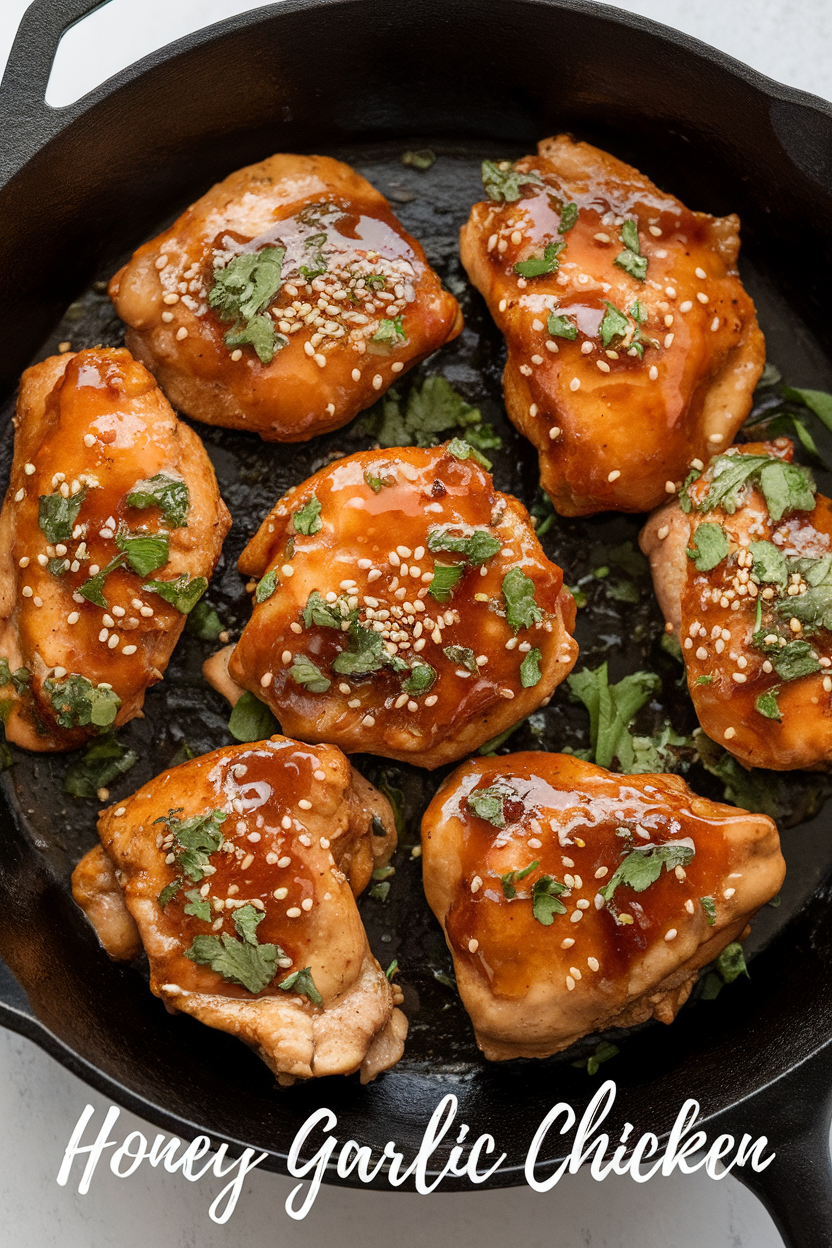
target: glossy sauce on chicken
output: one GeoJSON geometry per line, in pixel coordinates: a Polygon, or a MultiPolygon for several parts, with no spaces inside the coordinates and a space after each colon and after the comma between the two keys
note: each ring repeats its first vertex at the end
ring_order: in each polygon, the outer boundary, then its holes
{"type": "Polygon", "coordinates": [[[753,306],[737,276],[738,221],[691,211],[629,166],[588,145],[561,136],[541,142],[538,156],[484,167],[484,182],[491,201],[475,205],[461,235],[462,260],[473,283],[482,291],[510,349],[504,377],[507,413],[540,452],[542,483],[560,514],[581,515],[603,510],[646,511],[680,486],[693,457],[704,460],[728,446],[750,408],[751,396],[764,362],[764,345],[753,306]]]}
{"type": "Polygon", "coordinates": [[[365,452],[337,462],[288,493],[277,505],[240,558],[240,569],[258,578],[254,611],[228,665],[232,678],[270,704],[286,731],[303,738],[331,741],[347,751],[364,750],[433,767],[471,750],[539,706],[571,669],[578,651],[571,635],[575,609],[559,569],[542,552],[525,509],[514,499],[499,493],[465,444],[444,448],[365,452]]]}
{"type": "Polygon", "coordinates": [[[189,611],[206,588],[231,519],[218,493],[212,466],[197,436],[178,420],[148,372],[123,349],[94,348],[71,356],[52,357],[23,374],[18,407],[14,465],[0,523],[3,551],[0,658],[4,659],[2,697],[11,699],[6,729],[11,740],[35,750],[70,749],[101,728],[121,724],[139,712],[147,686],[160,679],[189,611]]]}
{"type": "Polygon", "coordinates": [[[377,398],[403,372],[460,331],[463,322],[455,299],[442,288],[420,245],[403,230],[383,196],[351,168],[331,158],[279,155],[235,173],[206,194],[163,234],[143,246],[110,283],[117,311],[128,323],[128,345],[150,366],[173,403],[188,414],[209,423],[252,429],[268,440],[299,441],[340,426],[377,398]]]}

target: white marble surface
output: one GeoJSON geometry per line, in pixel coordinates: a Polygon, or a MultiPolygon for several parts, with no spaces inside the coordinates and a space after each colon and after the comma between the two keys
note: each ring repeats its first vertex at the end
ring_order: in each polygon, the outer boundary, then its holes
{"type": "MultiPolygon", "coordinates": [[[[424,1243],[462,1248],[492,1248],[518,1238],[524,1248],[542,1248],[556,1242],[566,1248],[725,1248],[780,1248],[781,1238],[757,1201],[730,1176],[717,1183],[701,1175],[654,1180],[640,1187],[629,1179],[610,1179],[599,1185],[585,1172],[564,1180],[551,1194],[537,1195],[526,1189],[428,1197],[325,1189],[306,1222],[293,1223],[282,1210],[291,1182],[257,1170],[249,1177],[233,1220],[221,1228],[209,1221],[206,1211],[220,1185],[214,1178],[195,1183],[146,1167],[122,1181],[100,1166],[87,1196],[77,1194],[78,1168],[73,1183],[59,1189],[55,1180],[66,1143],[85,1104],[95,1105],[100,1123],[107,1102],[26,1040],[0,1029],[0,1242],[16,1248],[145,1248],[148,1243],[171,1248],[221,1248],[245,1242],[293,1248],[326,1243],[336,1248],[385,1248],[393,1235],[399,1248],[413,1248],[424,1243]]],[[[628,9],[683,29],[782,81],[832,98],[832,5],[823,0],[636,0],[628,9]]],[[[77,97],[133,59],[196,26],[256,6],[246,0],[113,0],[84,34],[81,26],[67,42],[50,84],[50,101],[57,103],[77,97]]],[[[26,0],[0,0],[0,68],[4,62],[26,0]]],[[[120,1140],[134,1129],[155,1136],[156,1128],[123,1111],[115,1132],[120,1140]]]]}

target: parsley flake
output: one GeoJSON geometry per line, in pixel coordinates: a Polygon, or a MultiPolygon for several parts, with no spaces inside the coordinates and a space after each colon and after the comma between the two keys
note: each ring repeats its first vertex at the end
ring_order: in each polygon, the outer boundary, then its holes
{"type": "Polygon", "coordinates": [[[526,629],[540,623],[543,618],[543,612],[536,602],[534,582],[518,567],[513,567],[505,576],[502,583],[502,591],[506,609],[506,618],[509,625],[516,634],[521,629],[526,629]]]}
{"type": "Polygon", "coordinates": [[[533,648],[524,657],[520,666],[520,681],[523,688],[535,687],[541,678],[540,664],[542,659],[541,649],[533,648]]]}
{"type": "Polygon", "coordinates": [[[603,346],[608,347],[615,338],[624,338],[630,329],[630,323],[627,317],[614,305],[608,301],[604,301],[606,311],[599,327],[599,332],[603,346]]]}
{"type": "Polygon", "coordinates": [[[126,556],[129,567],[140,576],[145,577],[168,562],[169,554],[169,535],[165,533],[156,533],[132,534],[125,531],[117,534],[115,538],[116,545],[126,556]]]}
{"type": "Polygon", "coordinates": [[[599,890],[602,897],[609,905],[619,885],[632,888],[634,892],[642,892],[659,879],[663,867],[668,872],[679,866],[687,866],[694,856],[696,850],[686,843],[680,842],[631,850],[619,865],[607,885],[599,890]]]}
{"type": "Polygon", "coordinates": [[[62,680],[46,679],[43,687],[49,698],[58,725],[64,728],[84,727],[91,725],[101,728],[109,727],[115,720],[122,701],[109,685],[94,686],[87,678],[77,674],[72,674],[62,680]]]}
{"type": "Polygon", "coordinates": [[[48,543],[53,544],[69,541],[81,507],[86,495],[86,488],[82,487],[79,491],[65,498],[59,493],[39,496],[38,523],[48,543]]]}
{"type": "Polygon", "coordinates": [[[435,563],[433,571],[433,579],[430,584],[429,593],[437,602],[445,602],[451,598],[454,587],[464,574],[466,565],[462,563],[450,565],[446,565],[435,563]]]}
{"type": "Polygon", "coordinates": [[[521,187],[528,185],[543,185],[540,175],[533,171],[525,173],[516,170],[510,161],[496,162],[487,160],[482,162],[481,176],[484,188],[490,199],[497,202],[515,202],[521,198],[521,187]]]}
{"type": "Polygon", "coordinates": [[[769,719],[780,722],[782,717],[778,702],[779,686],[773,686],[762,693],[755,699],[755,708],[760,714],[769,719]]]}
{"type": "Polygon", "coordinates": [[[707,924],[712,927],[715,925],[717,916],[715,901],[712,896],[699,897],[701,905],[706,917],[707,924]]]}
{"type": "Polygon", "coordinates": [[[207,589],[208,583],[204,577],[190,578],[185,572],[172,580],[149,580],[144,582],[143,588],[158,595],[183,614],[188,615],[207,589]]]}
{"type": "Polygon", "coordinates": [[[272,318],[261,315],[278,293],[282,279],[282,264],[285,254],[284,247],[267,247],[258,252],[243,253],[236,256],[223,267],[215,268],[213,274],[213,285],[208,298],[209,305],[214,308],[221,322],[235,321],[234,327],[225,335],[225,343],[230,348],[251,344],[262,363],[270,364],[277,349],[285,345],[284,340],[277,339],[272,318]]]}
{"type": "Polygon", "coordinates": [[[479,567],[500,552],[502,548],[501,542],[483,529],[476,529],[468,536],[454,536],[451,526],[440,529],[430,529],[428,536],[428,549],[434,553],[441,551],[463,554],[472,567],[479,567]]]}
{"type": "Polygon", "coordinates": [[[542,256],[534,255],[526,260],[515,263],[514,268],[515,273],[526,279],[546,275],[556,271],[559,266],[559,255],[566,245],[564,241],[551,242],[546,245],[542,256]]]}
{"type": "Polygon", "coordinates": [[[172,528],[187,527],[187,518],[190,507],[189,489],[185,481],[165,473],[158,473],[151,478],[137,482],[126,496],[125,501],[127,506],[142,510],[153,506],[160,510],[165,522],[172,528]]]}
{"type": "Polygon", "coordinates": [[[292,520],[293,526],[296,532],[303,535],[314,535],[323,527],[320,519],[321,505],[316,495],[314,493],[311,498],[298,510],[293,513],[292,520]]]}
{"type": "Polygon", "coordinates": [[[729,555],[730,545],[725,531],[721,525],[710,522],[704,522],[699,524],[695,531],[691,547],[686,550],[687,556],[693,560],[697,571],[707,572],[713,569],[729,555]]]}
{"type": "Polygon", "coordinates": [[[534,884],[532,889],[533,909],[533,916],[537,921],[546,926],[552,925],[555,914],[566,914],[566,907],[560,899],[560,894],[566,891],[566,885],[549,875],[542,875],[534,884]]]}
{"type": "Polygon", "coordinates": [[[228,723],[228,731],[234,739],[243,743],[265,740],[280,732],[280,725],[268,706],[249,691],[245,691],[236,702],[231,712],[228,723]]]}
{"type": "MultiPolygon", "coordinates": [[[[211,905],[207,898],[202,897],[201,893],[196,888],[186,891],[187,904],[183,908],[184,914],[194,917],[206,922],[211,921],[212,916],[211,905]]],[[[161,900],[166,890],[159,895],[159,904],[163,908],[166,903],[161,900]]],[[[175,882],[181,885],[181,881],[175,882]]],[[[172,887],[168,884],[167,888],[172,887]]]]}
{"type": "Polygon", "coordinates": [[[310,967],[306,967],[292,974],[278,984],[279,988],[285,991],[307,996],[312,1003],[318,1006],[323,1006],[323,999],[315,986],[310,967]]]}
{"type": "Polygon", "coordinates": [[[416,697],[428,692],[437,679],[437,673],[431,665],[423,662],[415,664],[407,678],[402,681],[402,690],[416,697]]]}
{"type": "Polygon", "coordinates": [[[565,316],[550,312],[548,318],[547,326],[550,337],[558,337],[573,341],[577,338],[577,326],[565,316]]]}
{"type": "Polygon", "coordinates": [[[404,332],[401,316],[394,319],[382,318],[379,324],[379,328],[373,336],[370,341],[387,347],[391,349],[399,343],[406,340],[406,333],[404,332]]]}
{"type": "Polygon", "coordinates": [[[114,571],[125,563],[127,558],[126,553],[121,553],[113,559],[95,575],[87,579],[78,589],[78,593],[92,603],[102,608],[106,608],[108,604],[103,592],[105,579],[114,571]]]}
{"type": "Polygon", "coordinates": [[[510,900],[515,898],[517,894],[516,884],[524,879],[534,870],[539,866],[539,860],[535,860],[523,869],[510,871],[500,876],[503,893],[506,898],[510,900]]]}
{"type": "Polygon", "coordinates": [[[266,601],[275,593],[277,586],[277,569],[271,569],[264,574],[257,584],[255,591],[255,603],[260,604],[266,601]]]}
{"type": "Polygon", "coordinates": [[[625,248],[614,260],[614,264],[621,268],[639,281],[645,281],[648,263],[647,257],[642,255],[640,245],[637,222],[631,219],[625,221],[622,226],[620,236],[625,248]]]}
{"type": "Polygon", "coordinates": [[[564,234],[573,228],[577,222],[579,214],[578,205],[572,201],[563,205],[561,212],[561,217],[559,227],[559,233],[564,234]]]}
{"type": "Polygon", "coordinates": [[[96,798],[99,789],[108,787],[116,778],[130,770],[139,759],[136,751],[124,745],[110,732],[100,736],[91,744],[81,758],[68,767],[63,780],[63,791],[77,798],[96,798]]]}
{"type": "Polygon", "coordinates": [[[296,684],[301,685],[311,692],[316,693],[324,692],[330,688],[331,682],[309,658],[296,654],[289,674],[296,684]]]}
{"type": "Polygon", "coordinates": [[[312,625],[340,629],[343,618],[336,604],[328,604],[318,591],[314,590],[309,596],[306,606],[302,613],[304,625],[307,629],[312,625]]]}
{"type": "Polygon", "coordinates": [[[475,654],[472,649],[455,645],[451,645],[444,648],[443,652],[450,661],[464,668],[473,675],[479,675],[479,668],[477,664],[475,654]]]}
{"type": "Polygon", "coordinates": [[[210,856],[222,847],[224,840],[220,825],[229,817],[222,810],[215,810],[183,820],[177,818],[178,811],[170,810],[167,815],[154,820],[154,824],[163,824],[173,836],[173,844],[168,852],[173,853],[178,870],[194,883],[199,883],[205,878],[205,867],[209,865],[210,856]]]}
{"type": "Polygon", "coordinates": [[[278,957],[282,956],[279,947],[272,944],[252,945],[224,933],[220,936],[210,935],[199,935],[195,937],[190,948],[186,950],[184,956],[195,963],[208,966],[227,981],[243,987],[252,993],[259,993],[273,980],[276,973],[278,957]]]}
{"type": "Polygon", "coordinates": [[[499,828],[505,827],[506,820],[504,808],[504,802],[508,794],[502,789],[495,785],[478,789],[472,792],[467,799],[467,806],[474,814],[499,828]]]}

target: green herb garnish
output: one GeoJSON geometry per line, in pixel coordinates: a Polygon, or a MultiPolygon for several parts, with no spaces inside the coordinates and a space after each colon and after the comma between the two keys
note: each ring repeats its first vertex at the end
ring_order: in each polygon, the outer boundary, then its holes
{"type": "Polygon", "coordinates": [[[555,878],[548,875],[542,875],[534,884],[532,889],[533,909],[533,916],[537,921],[546,926],[552,925],[555,914],[566,914],[566,907],[560,899],[560,894],[566,891],[566,886],[555,878]]]}
{"type": "Polygon", "coordinates": [[[144,582],[143,589],[157,594],[183,614],[187,615],[206,591],[208,583],[206,579],[202,577],[190,578],[186,573],[182,573],[176,579],[163,581],[159,580],[149,580],[144,582]]]}
{"type": "Polygon", "coordinates": [[[703,522],[696,528],[691,546],[686,552],[689,558],[693,560],[697,571],[708,572],[714,568],[728,556],[730,549],[730,545],[725,531],[721,525],[709,522],[703,522]]]}
{"type": "Polygon", "coordinates": [[[607,885],[599,890],[602,897],[609,904],[619,886],[627,886],[640,893],[660,878],[663,866],[666,871],[671,871],[677,866],[687,866],[696,853],[693,847],[685,843],[671,843],[663,845],[632,849],[619,865],[607,885]]]}
{"type": "Polygon", "coordinates": [[[87,678],[75,673],[61,680],[47,679],[43,687],[49,698],[58,725],[67,729],[92,725],[101,728],[109,727],[115,720],[122,701],[109,685],[94,686],[87,678]]]}
{"type": "Polygon", "coordinates": [[[281,731],[279,724],[269,707],[248,690],[239,697],[232,710],[228,722],[228,730],[234,739],[241,742],[249,742],[265,740],[281,731]]]}
{"type": "Polygon", "coordinates": [[[235,321],[234,327],[225,335],[225,343],[230,348],[245,345],[253,346],[261,362],[270,365],[276,350],[285,343],[277,339],[272,318],[261,315],[277,294],[281,286],[282,263],[285,255],[285,247],[265,247],[259,252],[242,253],[236,256],[223,267],[215,268],[213,274],[213,285],[208,298],[209,305],[214,308],[221,322],[235,321]]]}
{"type": "Polygon", "coordinates": [[[158,507],[165,521],[171,528],[186,527],[190,504],[189,491],[185,481],[171,476],[165,473],[159,473],[148,479],[137,482],[127,495],[125,501],[128,506],[139,509],[158,507]]]}
{"type": "Polygon", "coordinates": [[[80,490],[66,498],[60,492],[39,497],[38,522],[47,542],[51,544],[62,543],[71,540],[73,530],[86,494],[86,488],[82,486],[80,490]]]}
{"type": "Polygon", "coordinates": [[[539,866],[539,860],[535,860],[526,867],[522,869],[510,871],[500,876],[503,893],[506,898],[510,900],[515,898],[517,894],[516,884],[524,879],[534,870],[539,866]]]}
{"type": "Polygon", "coordinates": [[[295,655],[293,666],[289,669],[289,674],[296,684],[304,686],[308,691],[315,693],[324,692],[330,688],[331,682],[310,659],[301,655],[295,655]]]}
{"type": "Polygon", "coordinates": [[[614,258],[614,264],[621,268],[639,281],[644,281],[646,276],[648,261],[641,253],[637,222],[633,220],[626,220],[622,225],[620,237],[626,249],[614,258]]]}
{"type": "Polygon", "coordinates": [[[456,645],[451,645],[444,648],[443,652],[450,661],[464,668],[473,675],[479,675],[479,669],[474,651],[469,648],[456,645]]]}
{"type": "Polygon", "coordinates": [[[502,583],[502,591],[506,609],[506,618],[509,625],[516,634],[521,629],[526,629],[542,622],[544,613],[535,601],[535,588],[533,580],[525,575],[519,567],[513,567],[505,576],[502,583]]]}
{"type": "Polygon", "coordinates": [[[312,1003],[318,1006],[323,1006],[323,1000],[315,985],[310,968],[306,967],[292,974],[280,983],[278,987],[285,991],[307,996],[312,1003]]]}
{"type": "Polygon", "coordinates": [[[321,529],[322,523],[320,519],[321,505],[316,495],[314,493],[311,498],[298,510],[293,513],[292,520],[293,526],[296,532],[303,535],[313,535],[321,529]]]}
{"type": "Polygon", "coordinates": [[[445,602],[451,598],[453,589],[464,574],[466,565],[462,563],[451,565],[446,565],[435,563],[433,571],[434,575],[430,585],[429,593],[437,602],[445,602]]]}
{"type": "Polygon", "coordinates": [[[520,681],[523,688],[535,687],[541,678],[540,664],[543,657],[539,648],[532,648],[525,656],[520,665],[520,681]]]}
{"type": "Polygon", "coordinates": [[[550,312],[548,317],[547,326],[548,332],[551,337],[558,337],[573,341],[577,338],[578,329],[576,325],[565,316],[550,312]]]}
{"type": "Polygon", "coordinates": [[[501,542],[483,529],[477,529],[467,536],[454,536],[451,526],[440,529],[430,529],[428,536],[428,549],[432,552],[444,551],[463,554],[472,567],[479,567],[497,554],[502,548],[501,542]]]}
{"type": "Polygon", "coordinates": [[[504,802],[508,795],[505,791],[497,786],[491,786],[475,790],[467,797],[467,806],[475,815],[486,820],[496,827],[501,828],[505,827],[505,819],[504,802]]]}
{"type": "Polygon", "coordinates": [[[183,955],[198,964],[208,966],[227,981],[243,987],[252,993],[259,993],[274,979],[278,959],[281,954],[279,947],[272,944],[252,945],[224,933],[220,936],[210,935],[199,935],[195,937],[190,948],[183,955]]]}
{"type": "Polygon", "coordinates": [[[255,591],[255,603],[260,604],[269,599],[275,593],[277,586],[277,569],[271,569],[264,574],[257,584],[255,591]]]}
{"type": "Polygon", "coordinates": [[[513,270],[520,276],[527,279],[549,274],[556,271],[559,266],[559,256],[566,244],[563,240],[558,242],[551,242],[546,245],[542,256],[533,256],[524,261],[516,262],[513,270]]]}
{"type": "Polygon", "coordinates": [[[128,532],[116,533],[115,542],[118,548],[125,553],[130,568],[140,576],[145,577],[168,562],[169,554],[169,537],[168,533],[144,534],[132,534],[128,532]]]}
{"type": "Polygon", "coordinates": [[[542,180],[536,172],[532,171],[525,173],[516,170],[510,161],[496,162],[487,160],[482,163],[482,183],[489,198],[497,202],[515,202],[521,198],[521,188],[526,185],[542,185],[542,180]]]}
{"type": "Polygon", "coordinates": [[[101,736],[92,743],[81,758],[68,767],[63,780],[63,791],[77,798],[95,798],[100,789],[108,787],[113,780],[129,771],[138,760],[138,754],[132,749],[125,746],[112,734],[108,733],[101,736]]]}

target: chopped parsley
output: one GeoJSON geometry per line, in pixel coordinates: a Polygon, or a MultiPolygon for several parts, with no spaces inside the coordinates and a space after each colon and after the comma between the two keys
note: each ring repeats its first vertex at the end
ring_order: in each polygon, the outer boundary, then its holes
{"type": "Polygon", "coordinates": [[[414,696],[419,696],[429,691],[437,679],[437,673],[431,665],[420,661],[414,665],[410,672],[409,676],[402,681],[402,687],[403,691],[414,696]]]}
{"type": "Polygon", "coordinates": [[[565,316],[550,312],[548,318],[547,326],[550,337],[558,337],[573,341],[577,338],[577,326],[565,316]]]}
{"type": "Polygon", "coordinates": [[[326,258],[323,253],[323,247],[328,239],[325,232],[321,232],[309,237],[305,242],[305,249],[309,254],[309,263],[299,266],[299,271],[309,283],[327,271],[328,265],[326,258]]]}
{"type": "Polygon", "coordinates": [[[344,618],[338,609],[336,603],[328,604],[316,589],[310,595],[302,614],[304,625],[307,629],[313,624],[321,627],[340,628],[344,618]]]}
{"type": "Polygon", "coordinates": [[[461,563],[450,565],[435,563],[433,571],[434,575],[430,585],[429,593],[437,602],[445,602],[450,599],[454,588],[465,572],[465,565],[461,563]]]}
{"type": "Polygon", "coordinates": [[[524,657],[520,666],[520,679],[522,688],[535,687],[541,678],[540,664],[542,657],[540,649],[532,648],[524,657]]]}
{"type": "Polygon", "coordinates": [[[472,567],[479,567],[500,552],[502,548],[501,542],[483,529],[476,529],[468,536],[453,536],[452,527],[439,528],[429,530],[427,548],[434,553],[441,551],[463,554],[472,567]]]}
{"type": "Polygon", "coordinates": [[[618,887],[625,886],[632,888],[634,892],[643,892],[660,877],[662,868],[669,872],[677,866],[687,866],[695,855],[694,847],[682,842],[632,849],[619,865],[607,885],[599,890],[606,903],[610,904],[618,887]]]}
{"type": "Polygon", "coordinates": [[[258,945],[256,930],[259,924],[265,917],[265,913],[249,903],[236,909],[233,914],[234,925],[238,935],[248,944],[254,946],[258,945]]]}
{"type": "Polygon", "coordinates": [[[488,472],[493,464],[479,450],[464,439],[454,438],[449,441],[446,448],[448,453],[457,459],[463,461],[471,458],[488,472]]]}
{"type": "Polygon", "coordinates": [[[260,604],[269,599],[274,593],[277,587],[277,569],[271,569],[264,574],[257,584],[255,591],[255,603],[260,604]]]}
{"type": "MultiPolygon", "coordinates": [[[[211,905],[207,898],[202,897],[201,893],[196,889],[191,889],[186,892],[187,903],[183,908],[183,914],[197,918],[208,923],[212,917],[211,905]]],[[[162,909],[165,903],[161,900],[165,889],[159,898],[159,903],[162,909]]],[[[181,885],[180,881],[175,882],[181,885]]]]}
{"type": "Polygon", "coordinates": [[[478,675],[479,669],[474,651],[469,648],[456,645],[451,645],[444,648],[443,652],[450,661],[464,668],[473,675],[478,675]]]}
{"type": "Polygon", "coordinates": [[[65,498],[61,493],[39,496],[38,523],[48,543],[53,544],[62,543],[71,540],[73,530],[86,494],[86,488],[82,487],[79,491],[65,498]]]}
{"type": "Polygon", "coordinates": [[[422,149],[415,151],[406,151],[401,158],[401,163],[405,165],[421,171],[425,171],[433,166],[436,160],[436,156],[430,149],[422,149]]]}
{"type": "Polygon", "coordinates": [[[762,693],[755,699],[755,708],[760,714],[769,719],[774,720],[779,722],[782,718],[780,709],[778,703],[779,686],[773,686],[762,693]]]}
{"type": "Polygon", "coordinates": [[[99,728],[109,727],[114,721],[122,701],[109,685],[94,686],[87,678],[77,674],[72,674],[61,680],[47,679],[42,686],[49,697],[58,726],[68,729],[93,725],[99,728]]]}
{"type": "Polygon", "coordinates": [[[81,758],[68,767],[63,780],[63,791],[77,798],[95,798],[99,790],[107,787],[116,779],[131,769],[139,759],[136,751],[124,745],[110,732],[98,737],[88,748],[81,758]]]}
{"type": "Polygon", "coordinates": [[[733,983],[740,975],[750,978],[744,956],[742,945],[738,942],[734,942],[725,947],[716,960],[715,965],[718,973],[726,984],[733,983]]]}
{"type": "Polygon", "coordinates": [[[321,505],[316,495],[314,493],[311,498],[299,509],[293,513],[292,520],[293,526],[296,532],[303,535],[314,535],[323,527],[320,519],[321,505]]]}
{"type": "Polygon", "coordinates": [[[559,233],[564,234],[573,228],[577,222],[579,213],[577,203],[570,202],[563,205],[561,212],[561,217],[559,227],[559,233]]]}
{"type": "Polygon", "coordinates": [[[215,309],[220,320],[225,322],[234,321],[233,327],[225,336],[225,343],[230,348],[251,344],[262,364],[270,364],[277,349],[285,344],[276,338],[273,320],[262,314],[277,294],[281,285],[282,264],[285,254],[285,247],[265,247],[259,252],[242,253],[236,256],[223,267],[215,268],[213,274],[213,285],[208,298],[209,305],[215,309]]]}
{"type": "Polygon", "coordinates": [[[712,927],[716,922],[716,907],[714,898],[711,896],[699,897],[701,905],[706,917],[707,924],[712,927]]]}
{"type": "Polygon", "coordinates": [[[404,331],[401,316],[394,319],[382,318],[379,324],[379,328],[371,338],[371,342],[392,348],[400,342],[405,341],[407,336],[404,331]]]}
{"type": "Polygon", "coordinates": [[[165,473],[158,473],[151,478],[137,482],[124,500],[129,507],[144,509],[151,507],[159,508],[165,521],[171,528],[186,527],[190,504],[189,490],[185,481],[165,473]]]}
{"type": "Polygon", "coordinates": [[[500,876],[503,893],[506,898],[510,900],[515,898],[517,894],[516,884],[524,879],[534,870],[539,866],[539,860],[535,860],[523,869],[510,871],[500,876]]]}
{"type": "Polygon", "coordinates": [[[77,592],[90,602],[102,608],[106,608],[108,604],[103,592],[105,581],[110,574],[125,563],[127,558],[126,554],[122,552],[111,560],[107,565],[96,574],[88,579],[79,587],[77,592]]]}
{"type": "Polygon", "coordinates": [[[293,665],[290,669],[289,674],[296,684],[304,686],[309,692],[316,693],[326,692],[331,686],[331,682],[310,659],[301,655],[295,655],[293,665]]]}
{"type": "Polygon", "coordinates": [[[208,966],[227,981],[243,987],[252,993],[260,993],[275,977],[278,958],[282,956],[280,948],[272,944],[252,945],[224,933],[220,936],[212,935],[197,935],[184,956],[197,964],[208,966]]]}
{"type": "Polygon", "coordinates": [[[310,967],[306,967],[292,974],[278,984],[279,988],[287,992],[293,992],[299,995],[305,995],[314,1005],[323,1006],[323,999],[315,986],[310,967]]]}
{"type": "Polygon", "coordinates": [[[543,184],[540,175],[533,171],[526,173],[515,170],[513,163],[508,161],[496,162],[487,160],[482,162],[481,176],[484,188],[490,199],[497,202],[515,202],[521,198],[521,187],[528,185],[538,186],[543,184]]]}
{"type": "Polygon", "coordinates": [[[518,567],[513,567],[505,576],[502,583],[502,591],[506,609],[506,618],[509,625],[516,634],[521,629],[526,629],[540,623],[543,618],[543,612],[536,602],[534,582],[518,567]]]}
{"type": "Polygon", "coordinates": [[[815,673],[820,670],[817,653],[811,645],[805,641],[799,640],[790,642],[775,652],[771,659],[774,670],[783,681],[789,682],[815,673]]]}
{"type": "Polygon", "coordinates": [[[758,541],[750,544],[747,551],[752,557],[752,564],[751,579],[758,584],[762,583],[771,584],[782,588],[786,587],[788,579],[788,569],[786,559],[781,550],[771,542],[765,541],[758,541]]]}
{"type": "Polygon", "coordinates": [[[129,567],[140,576],[145,577],[168,562],[169,554],[169,537],[168,533],[144,534],[132,534],[125,531],[116,534],[115,541],[117,546],[126,556],[129,567]]]}
{"type": "Polygon", "coordinates": [[[388,476],[377,476],[371,473],[369,469],[364,472],[364,478],[365,482],[374,493],[378,495],[384,487],[391,487],[396,484],[395,479],[388,476]]]}
{"type": "Polygon", "coordinates": [[[703,522],[696,528],[691,546],[686,552],[693,561],[698,572],[707,572],[713,569],[729,555],[730,545],[724,529],[721,525],[710,522],[703,522]]]}
{"type": "Polygon", "coordinates": [[[631,219],[625,221],[622,226],[620,236],[625,249],[615,257],[614,264],[621,268],[639,281],[645,281],[648,263],[647,257],[642,255],[640,245],[637,222],[631,219]]]}
{"type": "Polygon", "coordinates": [[[548,875],[542,875],[534,884],[532,889],[533,909],[533,916],[537,921],[546,926],[552,925],[555,914],[566,914],[566,907],[560,899],[560,894],[566,891],[566,886],[555,878],[548,875]]]}
{"type": "Polygon", "coordinates": [[[467,798],[467,805],[469,810],[479,817],[484,819],[496,827],[501,828],[505,827],[506,820],[504,808],[504,802],[508,795],[504,790],[495,785],[474,790],[467,798]]]}
{"type": "Polygon", "coordinates": [[[772,521],[777,524],[784,515],[793,510],[814,511],[816,486],[811,472],[808,468],[765,456],[739,454],[720,454],[712,461],[708,471],[709,488],[697,508],[702,513],[721,507],[730,514],[734,513],[740,504],[742,489],[756,481],[764,498],[772,521]]]}
{"type": "Polygon", "coordinates": [[[389,656],[380,633],[364,627],[353,619],[349,629],[350,646],[338,654],[332,664],[332,670],[339,674],[352,676],[369,674],[379,670],[385,665],[389,656]]]}
{"type": "Polygon", "coordinates": [[[614,305],[607,301],[603,301],[606,311],[599,327],[599,332],[603,346],[608,347],[615,338],[622,338],[626,336],[630,328],[630,323],[627,317],[614,305]]]}
{"type": "Polygon", "coordinates": [[[179,611],[186,615],[190,612],[207,589],[208,582],[204,577],[189,578],[185,572],[172,580],[149,580],[144,582],[143,588],[158,595],[179,611]]]}
{"type": "Polygon", "coordinates": [[[155,819],[152,824],[163,824],[173,836],[173,844],[168,852],[173,854],[178,872],[194,883],[201,883],[205,876],[211,855],[222,847],[224,838],[220,827],[228,816],[222,810],[215,810],[183,820],[178,819],[181,808],[155,819]]]}
{"type": "Polygon", "coordinates": [[[268,706],[249,691],[245,691],[236,702],[231,712],[228,723],[228,731],[234,739],[243,743],[265,740],[280,732],[280,725],[268,706]]]}
{"type": "Polygon", "coordinates": [[[595,671],[585,668],[568,676],[567,680],[570,690],[586,706],[590,716],[590,742],[589,759],[602,767],[610,769],[616,759],[621,771],[629,774],[641,770],[633,738],[628,730],[630,723],[638,711],[661,687],[659,676],[643,670],[626,676],[616,684],[610,685],[608,680],[607,663],[602,663],[595,671]]]}
{"type": "Polygon", "coordinates": [[[556,271],[559,266],[559,255],[566,245],[564,241],[546,243],[542,256],[534,255],[526,260],[515,263],[514,268],[515,273],[526,279],[546,275],[556,271]]]}

